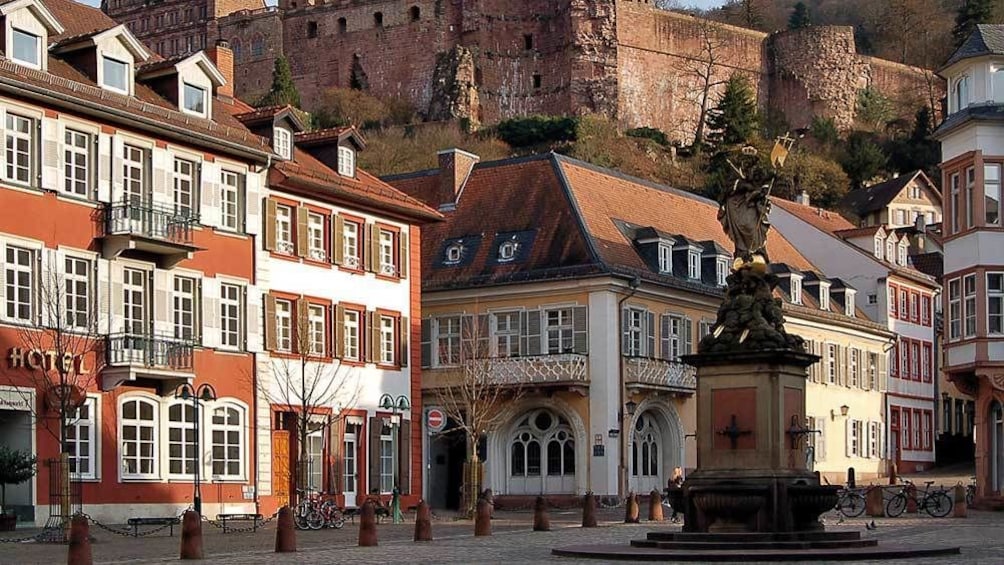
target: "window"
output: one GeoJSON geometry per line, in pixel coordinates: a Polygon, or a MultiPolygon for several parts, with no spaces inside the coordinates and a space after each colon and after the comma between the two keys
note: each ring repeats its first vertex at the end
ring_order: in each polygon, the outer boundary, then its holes
{"type": "Polygon", "coordinates": [[[960,194],[960,178],[958,173],[953,173],[950,178],[951,204],[951,233],[958,232],[959,227],[958,222],[960,203],[961,205],[960,194]]]}
{"type": "Polygon", "coordinates": [[[389,423],[384,423],[381,430],[379,449],[380,449],[380,493],[389,493],[393,491],[394,487],[394,482],[395,454],[393,432],[394,434],[394,425],[389,423]]]}
{"type": "Polygon", "coordinates": [[[969,104],[969,95],[970,77],[966,74],[958,79],[953,90],[953,100],[956,112],[966,108],[969,104]]]}
{"type": "Polygon", "coordinates": [[[845,288],[844,293],[844,314],[847,316],[855,316],[855,302],[856,294],[854,291],[845,288]]]}
{"type": "Polygon", "coordinates": [[[242,318],[243,289],[237,285],[224,283],[220,285],[220,316],[221,346],[229,348],[240,348],[243,325],[242,318]]]}
{"type": "Polygon", "coordinates": [[[437,318],[436,323],[437,327],[436,350],[437,358],[439,366],[457,365],[460,361],[461,355],[460,349],[461,335],[461,318],[457,316],[437,318]]]}
{"type": "Polygon", "coordinates": [[[945,434],[952,434],[952,399],[943,396],[942,405],[942,429],[945,434]]]}
{"type": "Polygon", "coordinates": [[[307,26],[306,33],[308,38],[316,38],[318,35],[318,25],[316,21],[308,21],[307,26]]]}
{"type": "Polygon", "coordinates": [[[221,174],[221,223],[223,228],[232,231],[243,231],[243,216],[240,177],[237,173],[223,170],[221,174]]]}
{"type": "Polygon", "coordinates": [[[922,295],[920,299],[921,305],[921,324],[927,326],[931,326],[931,316],[932,298],[926,295],[922,295]]]}
{"type": "Polygon", "coordinates": [[[381,364],[392,365],[396,363],[396,318],[391,316],[379,316],[380,328],[380,355],[379,359],[381,364]]]}
{"type": "Polygon", "coordinates": [[[908,379],[911,377],[909,361],[910,353],[910,346],[908,340],[904,339],[900,339],[898,347],[899,359],[899,376],[903,379],[908,379]]]}
{"type": "Polygon", "coordinates": [[[514,311],[512,312],[501,312],[493,314],[494,326],[494,332],[495,356],[500,357],[515,357],[520,355],[520,312],[514,311]]]}
{"type": "Polygon", "coordinates": [[[188,83],[184,83],[183,92],[183,109],[188,112],[205,117],[207,114],[207,92],[205,89],[188,83]]]}
{"type": "MultiPolygon", "coordinates": [[[[146,272],[138,269],[124,268],[123,273],[123,295],[124,329],[125,333],[135,336],[141,336],[149,333],[148,314],[146,302],[148,277],[146,272]]],[[[137,341],[137,345],[141,346],[145,343],[141,337],[137,341]]]]}
{"type": "Polygon", "coordinates": [[[961,280],[957,278],[949,281],[949,339],[959,339],[961,336],[961,321],[962,317],[961,310],[961,280]]]}
{"type": "Polygon", "coordinates": [[[625,330],[627,343],[626,355],[630,357],[639,357],[644,355],[643,351],[646,335],[644,324],[646,315],[646,311],[638,309],[628,309],[626,318],[627,324],[625,330]]]}
{"type": "Polygon", "coordinates": [[[911,199],[918,200],[921,198],[921,191],[920,187],[915,185],[911,185],[909,192],[909,196],[911,199]]]}
{"type": "Polygon", "coordinates": [[[921,421],[922,415],[921,411],[917,410],[912,410],[912,430],[913,432],[912,441],[913,449],[918,450],[923,449],[923,433],[921,421]]]}
{"type": "Polygon", "coordinates": [[[157,478],[157,415],[158,407],[155,402],[142,398],[131,398],[124,401],[121,406],[120,429],[119,435],[121,443],[120,459],[122,463],[122,478],[157,478]]]}
{"type": "Polygon", "coordinates": [[[360,361],[360,325],[361,315],[359,311],[346,309],[344,312],[343,327],[343,358],[347,360],[356,361],[360,361]]]}
{"type": "Polygon", "coordinates": [[[911,449],[912,443],[911,426],[912,420],[911,422],[910,411],[907,409],[902,409],[902,425],[901,446],[903,450],[907,450],[911,449]]]}
{"type": "Polygon", "coordinates": [[[874,254],[877,259],[882,259],[883,255],[884,246],[883,245],[883,238],[877,235],[876,235],[874,239],[874,254]]]}
{"type": "Polygon", "coordinates": [[[542,75],[536,73],[532,75],[532,84],[534,89],[540,89],[542,86],[542,75]]]}
{"type": "Polygon", "coordinates": [[[921,365],[920,361],[921,349],[919,341],[910,341],[910,376],[915,380],[921,380],[921,365]]]}
{"type": "Polygon", "coordinates": [[[395,260],[395,246],[396,234],[391,230],[380,229],[378,235],[379,269],[379,273],[383,275],[394,276],[399,274],[395,260]]]}
{"type": "Polygon", "coordinates": [[[533,34],[524,34],[523,38],[524,40],[524,49],[529,50],[533,49],[533,34]]]}
{"type": "Polygon", "coordinates": [[[916,323],[920,321],[920,306],[921,298],[918,293],[912,292],[910,295],[910,320],[916,323]]]}
{"type": "Polygon", "coordinates": [[[66,129],[64,135],[64,191],[69,194],[82,197],[87,197],[90,180],[89,170],[90,166],[90,157],[91,135],[70,129],[66,129]]]}
{"type": "Polygon", "coordinates": [[[146,184],[145,173],[147,153],[143,149],[129,145],[123,145],[123,189],[126,202],[134,206],[141,206],[146,202],[146,196],[145,192],[146,184]]]}
{"type": "Polygon", "coordinates": [[[999,103],[1004,103],[1004,67],[993,67],[991,70],[991,91],[992,101],[999,103]]]}
{"type": "Polygon", "coordinates": [[[196,184],[195,177],[196,166],[193,162],[181,159],[174,159],[174,174],[173,178],[174,200],[175,213],[180,216],[186,218],[191,218],[195,217],[195,188],[196,184]]]}
{"type": "Polygon", "coordinates": [[[680,356],[685,353],[683,350],[685,338],[683,334],[685,321],[683,317],[671,315],[662,315],[662,358],[671,361],[678,361],[680,356]]]}
{"type": "Polygon", "coordinates": [[[455,243],[448,246],[445,253],[444,264],[452,265],[460,263],[463,257],[464,246],[460,243],[455,243]]]}
{"type": "Polygon", "coordinates": [[[293,210],[291,207],[283,205],[276,205],[276,249],[281,253],[292,255],[295,249],[293,241],[292,222],[293,210]]]}
{"type": "Polygon", "coordinates": [[[869,293],[867,297],[867,301],[868,305],[877,305],[877,293],[869,293]]]}
{"type": "Polygon", "coordinates": [[[847,438],[849,443],[849,455],[854,456],[862,456],[862,422],[859,420],[852,420],[851,423],[849,437],[847,438]]]}
{"type": "Polygon", "coordinates": [[[65,323],[67,328],[80,329],[90,329],[90,322],[91,302],[90,298],[92,266],[90,260],[71,257],[66,257],[64,261],[64,267],[65,323]]]}
{"type": "Polygon", "coordinates": [[[974,210],[975,188],[975,169],[971,167],[966,169],[966,189],[965,193],[966,205],[966,227],[974,227],[974,210]]]}
{"type": "Polygon", "coordinates": [[[513,261],[519,248],[519,243],[516,241],[506,241],[501,243],[499,247],[497,261],[501,263],[513,261]]]}
{"type": "Polygon", "coordinates": [[[244,477],[243,452],[244,436],[243,410],[233,406],[223,406],[213,409],[211,421],[212,473],[214,477],[228,478],[232,479],[244,477]]]}
{"type": "Polygon", "coordinates": [[[420,14],[421,14],[419,6],[412,6],[409,10],[409,17],[412,22],[416,22],[420,20],[420,14]]]}
{"type": "Polygon", "coordinates": [[[902,240],[898,248],[898,252],[897,263],[902,266],[907,266],[907,254],[908,248],[905,240],[902,240]]]}
{"type": "Polygon", "coordinates": [[[923,382],[932,382],[933,375],[932,370],[933,357],[932,356],[932,345],[929,343],[923,343],[922,347],[921,358],[922,370],[921,375],[923,382]]]}
{"type": "Polygon", "coordinates": [[[892,237],[889,237],[886,242],[886,260],[889,262],[895,262],[896,247],[896,243],[892,237]]]}
{"type": "Polygon", "coordinates": [[[287,352],[292,351],[292,302],[288,300],[284,300],[280,299],[275,301],[276,307],[276,347],[278,351],[287,352]]]}
{"type": "Polygon", "coordinates": [[[659,272],[663,274],[672,274],[672,250],[670,246],[665,244],[658,244],[658,256],[659,272]]]}
{"type": "Polygon", "coordinates": [[[956,432],[957,434],[968,435],[968,430],[965,426],[964,416],[965,408],[963,399],[957,398],[955,400],[955,416],[956,432]]]}
{"type": "Polygon", "coordinates": [[[855,388],[860,387],[860,358],[859,360],[860,352],[856,349],[850,349],[850,357],[848,371],[850,378],[850,386],[855,388]]]}
{"type": "Polygon", "coordinates": [[[292,135],[290,131],[283,128],[275,128],[273,143],[276,154],[280,157],[287,160],[292,158],[292,135]]]}
{"type": "Polygon", "coordinates": [[[877,422],[869,422],[868,444],[868,456],[875,458],[881,458],[880,447],[881,423],[877,422]]]}
{"type": "Polygon", "coordinates": [[[693,251],[688,251],[688,274],[689,278],[697,280],[701,279],[700,253],[693,251]]]}
{"type": "Polygon", "coordinates": [[[6,160],[5,175],[7,180],[21,184],[31,184],[34,180],[32,174],[35,168],[34,157],[35,159],[34,136],[35,128],[33,119],[10,113],[6,113],[5,156],[6,160]]]}
{"type": "Polygon", "coordinates": [[[909,300],[908,298],[909,294],[907,290],[903,289],[899,289],[898,316],[900,319],[907,320],[909,319],[909,300]]]}
{"type": "Polygon", "coordinates": [[[96,413],[97,403],[95,397],[86,397],[83,403],[79,408],[67,412],[66,425],[67,451],[69,455],[69,471],[74,478],[93,479],[96,475],[96,461],[97,422],[96,413]]]}
{"type": "Polygon", "coordinates": [[[308,233],[308,252],[309,258],[318,261],[327,261],[327,255],[325,237],[325,220],[324,216],[318,213],[309,212],[308,217],[307,229],[308,233]]]}
{"type": "Polygon", "coordinates": [[[326,310],[324,306],[320,305],[310,304],[308,307],[308,326],[309,332],[310,354],[316,356],[326,356],[326,310]]]}
{"type": "Polygon", "coordinates": [[[12,45],[13,49],[12,58],[17,61],[35,68],[41,68],[41,59],[42,55],[41,44],[41,37],[12,27],[12,45]]]}
{"type": "Polygon", "coordinates": [[[868,353],[868,360],[869,364],[868,369],[868,376],[869,380],[868,384],[868,388],[872,390],[879,390],[879,377],[878,370],[879,358],[877,353],[868,353]]]}
{"type": "Polygon", "coordinates": [[[347,19],[343,17],[337,19],[338,32],[342,34],[347,33],[347,19]]]}
{"type": "Polygon", "coordinates": [[[8,319],[23,322],[33,322],[35,307],[35,260],[36,252],[32,250],[13,246],[7,246],[5,254],[4,281],[5,289],[5,314],[8,319]]]}
{"type": "Polygon", "coordinates": [[[251,55],[254,57],[258,57],[264,54],[264,40],[261,36],[252,38],[251,45],[251,55]]]}
{"type": "MultiPolygon", "coordinates": [[[[988,225],[1000,225],[1001,185],[1001,164],[984,165],[984,195],[985,223],[988,225]]],[[[1004,72],[999,70],[995,75],[1004,77],[1004,72]]]]}
{"type": "Polygon", "coordinates": [[[727,286],[727,278],[729,274],[729,265],[727,259],[716,259],[716,274],[717,284],[720,286],[727,286]]]}
{"type": "Polygon", "coordinates": [[[350,177],[355,177],[355,151],[348,147],[340,146],[338,148],[338,173],[343,176],[350,177]]]}
{"type": "Polygon", "coordinates": [[[800,277],[792,276],[790,278],[791,296],[791,300],[793,304],[802,304],[802,281],[800,277]]]}
{"type": "Polygon", "coordinates": [[[906,215],[904,210],[894,210],[894,225],[899,226],[905,224],[906,215]]]}
{"type": "Polygon", "coordinates": [[[834,344],[827,344],[827,359],[826,363],[827,375],[827,380],[828,384],[836,384],[837,364],[836,365],[837,355],[837,346],[834,344]]]}
{"type": "Polygon", "coordinates": [[[379,28],[383,26],[383,16],[382,12],[375,12],[373,16],[374,24],[374,26],[379,28]]]}
{"type": "Polygon", "coordinates": [[[174,337],[186,340],[193,340],[197,337],[196,310],[196,280],[192,278],[175,276],[174,280],[173,297],[174,337]]]}
{"type": "Polygon", "coordinates": [[[574,351],[573,308],[550,309],[545,312],[545,332],[547,348],[546,354],[556,354],[574,351]]]}
{"type": "Polygon", "coordinates": [[[976,335],[976,274],[971,274],[963,277],[963,292],[964,328],[964,337],[972,337],[976,335]]]}
{"type": "Polygon", "coordinates": [[[931,450],[932,446],[932,421],[933,419],[931,411],[925,411],[923,413],[923,450],[931,450]]]}
{"type": "Polygon", "coordinates": [[[361,224],[351,221],[345,221],[343,227],[343,254],[344,262],[346,267],[356,269],[360,268],[362,264],[361,247],[359,239],[359,235],[361,230],[361,224]]]}
{"type": "Polygon", "coordinates": [[[703,339],[712,332],[714,325],[714,321],[705,319],[701,319],[699,323],[699,339],[703,339]]]}
{"type": "Polygon", "coordinates": [[[129,83],[129,64],[106,56],[102,58],[102,68],[103,76],[102,85],[110,89],[125,94],[130,94],[129,83]]]}
{"type": "Polygon", "coordinates": [[[999,335],[1004,333],[1004,273],[999,272],[987,273],[988,326],[988,333],[999,335]]]}
{"type": "Polygon", "coordinates": [[[821,283],[819,285],[819,301],[820,309],[825,310],[829,310],[830,308],[829,285],[821,283]]]}
{"type": "Polygon", "coordinates": [[[196,415],[193,405],[188,402],[176,402],[168,407],[168,472],[172,475],[190,475],[195,474],[197,446],[197,441],[194,427],[196,415]]]}

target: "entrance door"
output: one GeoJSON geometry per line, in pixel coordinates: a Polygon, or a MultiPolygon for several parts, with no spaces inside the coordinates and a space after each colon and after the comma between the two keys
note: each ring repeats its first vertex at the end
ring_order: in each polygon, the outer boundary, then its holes
{"type": "Polygon", "coordinates": [[[891,449],[890,458],[898,473],[902,467],[901,462],[900,422],[900,410],[897,408],[892,408],[890,412],[890,441],[889,445],[891,449]]]}
{"type": "Polygon", "coordinates": [[[288,430],[275,430],[272,435],[272,445],[273,449],[272,458],[273,479],[272,483],[273,493],[279,506],[290,504],[290,485],[292,477],[290,471],[290,436],[288,430]]]}
{"type": "Polygon", "coordinates": [[[1000,404],[995,402],[991,408],[990,421],[991,426],[990,443],[990,489],[995,494],[999,494],[1004,488],[1004,409],[1000,404]]]}
{"type": "Polygon", "coordinates": [[[651,412],[647,412],[638,417],[632,435],[630,488],[636,493],[647,493],[653,490],[661,490],[666,483],[663,476],[663,442],[661,432],[651,412]]]}
{"type": "Polygon", "coordinates": [[[346,507],[355,507],[357,504],[358,486],[358,451],[357,434],[358,426],[350,424],[346,426],[343,443],[343,493],[346,507]]]}

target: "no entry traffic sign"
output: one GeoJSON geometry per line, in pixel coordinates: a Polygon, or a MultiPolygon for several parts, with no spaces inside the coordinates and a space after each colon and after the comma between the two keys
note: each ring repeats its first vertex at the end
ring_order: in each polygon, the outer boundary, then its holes
{"type": "Polygon", "coordinates": [[[426,423],[429,433],[437,433],[441,432],[445,429],[447,421],[446,415],[442,409],[438,407],[430,407],[426,413],[426,423]]]}

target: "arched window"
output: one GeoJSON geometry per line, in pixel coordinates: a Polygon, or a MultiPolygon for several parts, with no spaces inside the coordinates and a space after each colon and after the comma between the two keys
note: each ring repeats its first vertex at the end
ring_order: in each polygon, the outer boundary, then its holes
{"type": "Polygon", "coordinates": [[[970,79],[968,75],[964,75],[956,80],[953,90],[953,100],[956,112],[965,108],[969,105],[970,97],[969,91],[970,89],[970,79]]]}
{"type": "Polygon", "coordinates": [[[231,48],[235,62],[241,60],[242,56],[242,45],[239,40],[235,40],[231,42],[231,48]]]}
{"type": "Polygon", "coordinates": [[[194,427],[195,421],[195,411],[191,402],[178,401],[168,406],[168,474],[173,475],[191,475],[195,474],[197,442],[194,427]]]}
{"type": "Polygon", "coordinates": [[[347,22],[346,18],[342,17],[337,19],[337,24],[338,32],[342,34],[347,33],[347,22]]]}
{"type": "Polygon", "coordinates": [[[211,418],[212,476],[235,479],[244,477],[245,413],[244,408],[231,404],[224,404],[213,409],[211,418]]]}
{"type": "Polygon", "coordinates": [[[410,21],[415,22],[419,21],[421,16],[421,9],[417,6],[412,6],[409,10],[410,21]]]}
{"type": "Polygon", "coordinates": [[[141,397],[126,397],[120,405],[119,431],[120,445],[120,457],[122,464],[122,479],[138,478],[158,478],[158,444],[157,440],[158,422],[158,404],[153,400],[141,397]]]}
{"type": "Polygon", "coordinates": [[[639,416],[635,424],[632,446],[632,476],[653,477],[658,476],[660,472],[659,448],[660,438],[659,432],[650,414],[646,413],[639,416]]]}
{"type": "Polygon", "coordinates": [[[251,56],[256,57],[263,56],[265,47],[265,42],[263,37],[259,35],[252,38],[251,43],[251,56]]]}
{"type": "Polygon", "coordinates": [[[374,26],[377,27],[383,27],[383,16],[382,12],[375,12],[373,16],[374,22],[374,26]]]}
{"type": "Polygon", "coordinates": [[[554,476],[571,476],[575,474],[575,448],[574,435],[567,421],[563,418],[546,409],[539,409],[531,412],[522,418],[513,435],[510,444],[510,474],[514,477],[534,477],[543,475],[554,476]],[[546,458],[542,459],[542,447],[546,458]]]}

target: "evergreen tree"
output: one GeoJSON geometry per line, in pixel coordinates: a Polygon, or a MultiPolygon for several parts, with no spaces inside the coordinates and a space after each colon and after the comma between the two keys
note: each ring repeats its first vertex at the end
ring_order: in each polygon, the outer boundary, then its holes
{"type": "Polygon", "coordinates": [[[809,10],[805,3],[800,1],[795,5],[792,13],[789,19],[788,28],[792,30],[800,29],[808,27],[811,25],[809,10]]]}
{"type": "Polygon", "coordinates": [[[881,147],[865,132],[856,132],[848,138],[840,163],[855,188],[860,188],[867,181],[876,175],[886,164],[888,159],[881,147]]]}
{"type": "Polygon", "coordinates": [[[287,60],[283,57],[277,57],[275,60],[271,86],[269,92],[259,101],[258,106],[286,105],[290,105],[296,108],[300,108],[300,96],[293,80],[290,66],[287,60]]]}
{"type": "Polygon", "coordinates": [[[955,26],[952,31],[956,49],[962,44],[976,28],[976,24],[990,23],[994,14],[994,0],[966,0],[960,7],[956,15],[955,26]]]}
{"type": "Polygon", "coordinates": [[[750,141],[757,132],[759,125],[759,117],[753,90],[746,78],[740,74],[736,73],[729,77],[724,91],[717,105],[709,111],[707,123],[710,132],[708,139],[711,144],[718,147],[746,143],[750,141]]]}

